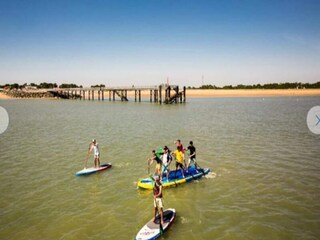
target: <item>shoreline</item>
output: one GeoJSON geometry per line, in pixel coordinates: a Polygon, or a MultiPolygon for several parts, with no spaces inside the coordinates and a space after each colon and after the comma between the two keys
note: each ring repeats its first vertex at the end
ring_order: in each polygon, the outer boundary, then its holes
{"type": "Polygon", "coordinates": [[[7,95],[2,92],[0,92],[0,100],[7,99],[16,99],[12,97],[7,95]]]}
{"type": "MultiPolygon", "coordinates": [[[[282,97],[299,96],[303,97],[304,96],[320,96],[320,89],[186,89],[186,98],[204,98],[227,97],[282,97]]],[[[2,92],[0,92],[0,100],[11,99],[53,99],[51,98],[17,98],[9,96],[2,92]]],[[[141,97],[146,98],[150,97],[150,91],[141,91],[141,97]]],[[[134,97],[134,91],[128,91],[128,97],[134,97]]],[[[96,91],[95,96],[95,100],[99,99],[98,98],[98,94],[96,91]]],[[[105,100],[107,100],[109,96],[105,96],[105,100]]]]}
{"type": "Polygon", "coordinates": [[[220,97],[280,97],[301,96],[320,96],[320,89],[207,89],[187,89],[187,97],[193,98],[220,97]]]}

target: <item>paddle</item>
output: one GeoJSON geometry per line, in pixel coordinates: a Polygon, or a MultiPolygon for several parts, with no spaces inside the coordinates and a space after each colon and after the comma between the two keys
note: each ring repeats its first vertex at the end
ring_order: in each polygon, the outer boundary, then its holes
{"type": "Polygon", "coordinates": [[[148,169],[148,175],[150,175],[150,165],[151,159],[149,158],[147,159],[148,169]]]}
{"type": "Polygon", "coordinates": [[[157,205],[157,211],[159,218],[159,231],[161,236],[163,233],[163,227],[161,221],[161,213],[157,205]]]}
{"type": "Polygon", "coordinates": [[[160,235],[164,234],[163,233],[163,227],[161,221],[161,217],[159,209],[157,208],[158,213],[160,217],[159,222],[159,227],[160,235]]]}
{"type": "Polygon", "coordinates": [[[84,171],[87,167],[87,162],[88,158],[87,157],[84,163],[84,169],[83,167],[84,171]]]}
{"type": "Polygon", "coordinates": [[[191,172],[190,170],[189,172],[188,168],[186,173],[191,175],[194,180],[196,180],[196,179],[192,173],[191,172]]]}
{"type": "Polygon", "coordinates": [[[84,169],[88,168],[87,167],[87,162],[89,157],[89,153],[88,151],[85,162],[84,163],[84,169]]]}
{"type": "MultiPolygon", "coordinates": [[[[193,160],[193,161],[197,171],[198,169],[201,173],[202,172],[203,175],[205,175],[205,174],[204,170],[200,167],[196,161],[196,159],[193,160]]],[[[195,179],[192,173],[190,172],[189,171],[187,166],[187,173],[188,171],[193,178],[194,179],[195,179]]],[[[194,156],[189,154],[189,161],[191,164],[191,160],[190,156],[194,156]]]]}
{"type": "Polygon", "coordinates": [[[154,186],[155,180],[156,179],[154,179],[152,174],[149,174],[149,176],[150,178],[153,183],[154,186]]]}
{"type": "MultiPolygon", "coordinates": [[[[191,164],[190,156],[189,156],[188,165],[186,167],[186,174],[190,174],[193,179],[196,180],[196,179],[191,172],[190,170],[189,172],[189,168],[191,167],[189,164],[190,162],[191,164]]],[[[187,150],[186,148],[185,150],[187,150]]]]}
{"type": "Polygon", "coordinates": [[[89,156],[91,147],[91,143],[90,142],[87,152],[86,159],[84,165],[84,169],[88,168],[87,167],[87,163],[89,156]]]}
{"type": "MultiPolygon", "coordinates": [[[[161,175],[164,175],[169,166],[169,164],[165,165],[162,166],[164,166],[162,171],[161,175]]],[[[169,171],[168,173],[168,177],[169,177],[169,171]]],[[[166,179],[169,180],[168,178],[166,179]]],[[[163,177],[162,178],[163,180],[163,177]]]]}
{"type": "Polygon", "coordinates": [[[204,175],[205,175],[205,171],[204,173],[203,167],[202,169],[196,161],[194,162],[196,167],[199,167],[196,169],[199,169],[203,174],[204,175]]]}

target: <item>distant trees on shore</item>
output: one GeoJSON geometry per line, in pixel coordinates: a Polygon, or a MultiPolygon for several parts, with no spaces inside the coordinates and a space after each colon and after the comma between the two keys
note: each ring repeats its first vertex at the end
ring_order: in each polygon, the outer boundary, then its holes
{"type": "Polygon", "coordinates": [[[198,88],[201,89],[309,89],[320,88],[320,82],[314,83],[315,84],[297,82],[293,83],[285,82],[287,83],[272,83],[266,84],[260,85],[262,84],[247,85],[243,85],[241,84],[236,86],[228,85],[227,85],[223,87],[218,87],[214,85],[203,85],[198,88]]]}
{"type": "MultiPolygon", "coordinates": [[[[72,83],[70,84],[65,84],[65,83],[58,86],[56,83],[48,83],[44,82],[39,84],[32,83],[28,85],[27,83],[20,85],[17,83],[10,84],[0,85],[0,88],[11,89],[44,89],[59,88],[83,88],[83,86],[82,85],[78,86],[78,85],[72,83]]],[[[97,87],[95,88],[101,87],[105,87],[105,85],[103,84],[96,84],[98,85],[93,85],[90,87],[97,87]]]]}
{"type": "MultiPolygon", "coordinates": [[[[188,89],[311,89],[320,88],[320,82],[312,83],[314,84],[297,82],[293,83],[285,82],[287,83],[274,83],[262,84],[246,85],[240,84],[235,86],[229,85],[224,86],[222,87],[218,87],[214,85],[208,84],[210,85],[203,85],[198,88],[189,86],[188,89]]],[[[43,89],[58,88],[56,87],[63,88],[83,88],[82,84],[79,86],[73,83],[69,84],[62,84],[58,86],[56,83],[48,83],[44,82],[39,84],[32,83],[28,85],[27,83],[20,85],[17,83],[10,84],[0,85],[0,88],[11,89],[43,89]]],[[[91,85],[91,87],[105,87],[105,85],[103,84],[99,84],[95,85],[91,85]]]]}
{"type": "Polygon", "coordinates": [[[105,85],[103,84],[99,84],[95,85],[91,85],[92,88],[100,88],[98,87],[102,88],[103,87],[104,89],[105,85]]]}
{"type": "Polygon", "coordinates": [[[82,85],[79,86],[75,84],[62,84],[58,86],[56,83],[48,83],[44,82],[39,84],[32,83],[28,85],[27,83],[26,83],[22,85],[16,84],[18,83],[10,84],[0,85],[0,88],[11,89],[43,89],[58,88],[56,87],[63,88],[82,88],[82,85]]]}
{"type": "Polygon", "coordinates": [[[79,86],[75,84],[61,84],[60,86],[59,84],[59,88],[82,88],[82,86],[79,86]]]}

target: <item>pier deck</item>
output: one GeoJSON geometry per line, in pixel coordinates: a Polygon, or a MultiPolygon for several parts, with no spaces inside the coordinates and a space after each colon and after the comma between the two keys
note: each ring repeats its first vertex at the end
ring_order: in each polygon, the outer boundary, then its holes
{"type": "Polygon", "coordinates": [[[134,98],[135,102],[141,102],[141,91],[148,91],[150,98],[150,102],[169,104],[176,103],[182,103],[186,102],[186,87],[179,91],[179,86],[175,85],[168,85],[164,84],[157,86],[146,86],[138,87],[134,86],[128,87],[112,87],[78,88],[68,88],[60,89],[62,88],[47,89],[47,91],[57,97],[67,99],[97,100],[102,101],[106,100],[106,96],[108,96],[109,101],[114,101],[118,100],[123,101],[129,101],[128,92],[134,92],[134,98]]]}

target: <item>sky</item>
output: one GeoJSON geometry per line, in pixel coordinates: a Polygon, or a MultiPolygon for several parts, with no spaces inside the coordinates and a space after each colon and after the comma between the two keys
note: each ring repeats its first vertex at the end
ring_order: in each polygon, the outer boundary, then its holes
{"type": "Polygon", "coordinates": [[[145,86],[161,84],[167,82],[184,86],[200,86],[206,84],[219,86],[245,84],[261,84],[277,82],[305,82],[314,83],[320,81],[320,0],[267,0],[204,1],[152,0],[120,0],[116,1],[98,0],[43,0],[39,1],[35,0],[0,0],[0,84],[11,83],[74,83],[78,85],[89,86],[102,83],[108,86],[145,86]]]}

